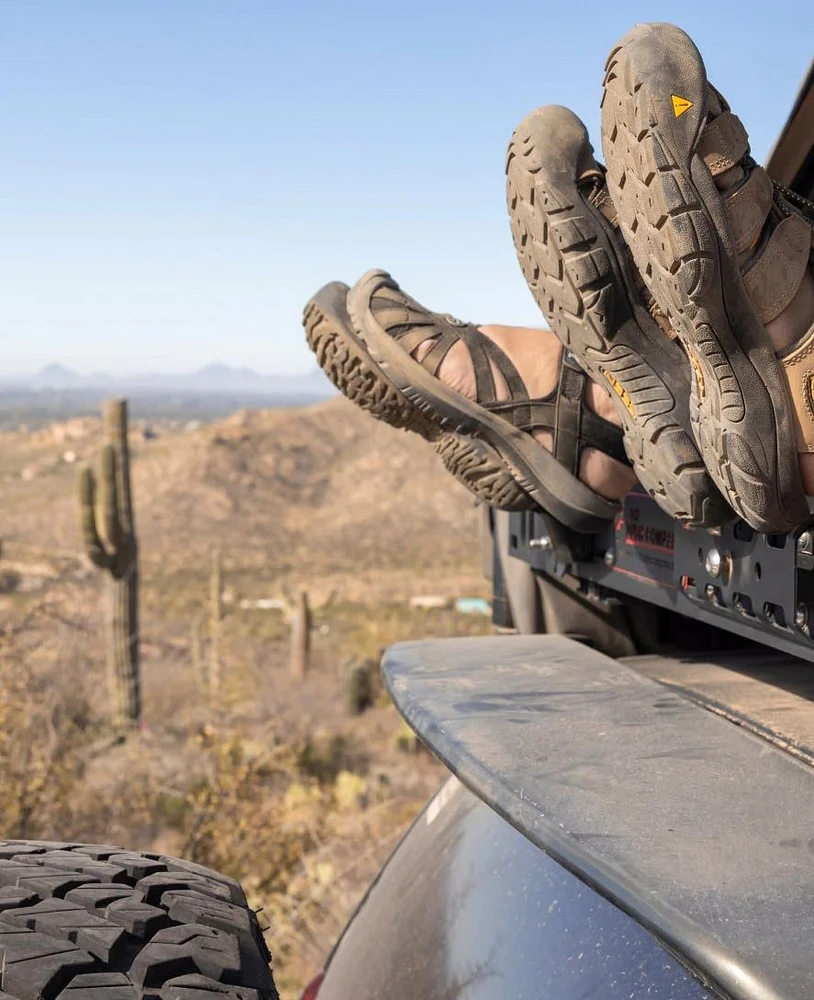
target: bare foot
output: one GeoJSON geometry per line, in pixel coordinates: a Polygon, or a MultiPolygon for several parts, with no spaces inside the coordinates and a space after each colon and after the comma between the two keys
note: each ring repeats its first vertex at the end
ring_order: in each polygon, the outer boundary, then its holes
{"type": "MultiPolygon", "coordinates": [[[[483,325],[478,328],[505,352],[520,374],[531,398],[545,397],[557,386],[562,346],[552,331],[538,329],[497,325],[483,325]]],[[[585,448],[580,461],[579,479],[595,492],[608,499],[615,500],[627,493],[636,483],[636,477],[630,468],[594,448],[585,448]]],[[[474,370],[467,346],[462,340],[449,350],[437,373],[439,380],[472,401],[476,398],[474,370]]],[[[588,408],[608,421],[621,426],[607,392],[589,380],[584,399],[588,408]]],[[[501,373],[492,363],[498,400],[507,399],[509,394],[501,373]]],[[[540,445],[550,451],[554,448],[550,431],[538,431],[533,435],[540,445]]],[[[433,344],[428,340],[418,346],[414,353],[420,362],[433,344]]]]}

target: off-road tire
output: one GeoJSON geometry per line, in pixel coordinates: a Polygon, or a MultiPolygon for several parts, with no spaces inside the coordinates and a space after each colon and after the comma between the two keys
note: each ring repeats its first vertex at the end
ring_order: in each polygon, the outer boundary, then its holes
{"type": "Polygon", "coordinates": [[[156,854],[136,853],[116,846],[54,842],[0,841],[0,987],[2,1000],[215,1000],[279,1000],[270,969],[270,956],[255,915],[237,881],[196,864],[156,854]]]}

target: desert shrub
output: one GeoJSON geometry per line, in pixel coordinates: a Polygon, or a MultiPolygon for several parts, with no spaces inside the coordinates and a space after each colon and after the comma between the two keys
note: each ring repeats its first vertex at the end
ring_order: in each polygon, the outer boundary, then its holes
{"type": "Polygon", "coordinates": [[[93,722],[86,686],[81,677],[70,677],[75,651],[65,648],[63,662],[66,669],[61,675],[42,669],[35,655],[25,656],[5,636],[0,639],[0,831],[5,838],[31,838],[50,835],[68,823],[82,782],[88,751],[100,734],[93,722]]]}
{"type": "MultiPolygon", "coordinates": [[[[172,825],[178,834],[174,849],[183,856],[239,878],[253,907],[263,913],[279,985],[285,995],[298,993],[309,973],[318,967],[361,892],[420,805],[421,799],[396,795],[386,777],[371,773],[366,756],[344,736],[328,732],[293,742],[260,742],[234,730],[218,732],[209,729],[193,741],[203,752],[203,764],[196,777],[180,795],[154,785],[141,785],[141,809],[172,825]]],[[[131,793],[127,797],[132,812],[139,795],[131,793]]]]}
{"type": "Polygon", "coordinates": [[[351,743],[346,736],[340,733],[324,732],[306,736],[296,750],[296,764],[298,772],[307,778],[314,779],[322,784],[333,783],[342,771],[362,772],[366,770],[368,761],[366,753],[351,743]]]}
{"type": "Polygon", "coordinates": [[[347,668],[346,687],[346,704],[351,715],[360,715],[375,704],[379,685],[377,683],[379,675],[377,661],[372,658],[368,658],[360,662],[351,663],[347,668]]]}
{"type": "Polygon", "coordinates": [[[18,589],[22,581],[21,574],[15,570],[8,568],[0,569],[0,593],[13,593],[18,589]]]}
{"type": "Polygon", "coordinates": [[[209,749],[205,777],[188,791],[185,824],[184,856],[244,880],[250,893],[263,896],[283,891],[291,874],[305,852],[310,851],[323,835],[330,795],[317,780],[303,775],[298,765],[298,749],[286,744],[264,747],[233,733],[209,749]]]}

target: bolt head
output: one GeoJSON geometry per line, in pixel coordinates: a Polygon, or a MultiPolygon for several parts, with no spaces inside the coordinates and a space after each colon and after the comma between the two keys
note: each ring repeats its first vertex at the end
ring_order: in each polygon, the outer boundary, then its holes
{"type": "Polygon", "coordinates": [[[797,541],[797,547],[798,551],[807,551],[811,549],[811,532],[805,530],[799,537],[797,541]]]}
{"type": "Polygon", "coordinates": [[[604,555],[604,561],[606,565],[610,567],[614,565],[616,560],[615,553],[613,549],[607,549],[604,555]]]}
{"type": "Polygon", "coordinates": [[[808,625],[808,608],[802,603],[797,606],[795,613],[795,623],[797,627],[802,628],[808,625]]]}
{"type": "Polygon", "coordinates": [[[716,595],[716,590],[715,586],[711,584],[707,584],[705,588],[705,594],[708,599],[713,600],[716,595]]]}
{"type": "Polygon", "coordinates": [[[720,552],[717,548],[713,547],[708,552],[705,559],[705,569],[708,575],[714,579],[718,578],[721,573],[723,562],[722,556],[720,552]]]}
{"type": "Polygon", "coordinates": [[[553,543],[550,537],[546,536],[537,538],[531,539],[529,543],[529,548],[537,548],[545,551],[553,549],[553,543]]]}

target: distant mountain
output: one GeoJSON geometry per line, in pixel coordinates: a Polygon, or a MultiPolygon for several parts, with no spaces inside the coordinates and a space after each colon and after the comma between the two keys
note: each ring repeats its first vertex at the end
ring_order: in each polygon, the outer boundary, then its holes
{"type": "Polygon", "coordinates": [[[51,363],[42,368],[33,378],[38,381],[49,382],[55,384],[75,383],[80,377],[77,373],[65,366],[58,363],[51,363]]]}
{"type": "Polygon", "coordinates": [[[225,380],[234,380],[238,379],[255,381],[262,380],[263,376],[248,367],[234,367],[221,363],[216,363],[206,366],[193,374],[196,377],[201,377],[225,380]]]}
{"type": "MultiPolygon", "coordinates": [[[[172,380],[187,387],[205,388],[210,391],[252,391],[261,393],[300,392],[312,394],[317,393],[323,396],[332,395],[334,391],[328,379],[320,369],[316,368],[310,372],[296,375],[262,375],[247,367],[234,367],[223,364],[211,364],[187,376],[177,377],[172,380]]],[[[172,377],[158,377],[165,381],[172,377]]]]}
{"type": "Polygon", "coordinates": [[[221,363],[214,363],[194,372],[183,374],[164,374],[160,373],[125,376],[113,376],[103,373],[82,376],[62,364],[50,363],[34,375],[22,376],[0,377],[0,387],[34,391],[87,390],[97,392],[109,391],[122,393],[132,391],[155,393],[167,392],[245,395],[263,397],[301,397],[314,400],[327,398],[335,394],[335,390],[323,372],[318,367],[307,373],[291,375],[263,375],[247,367],[236,367],[221,363]]]}

